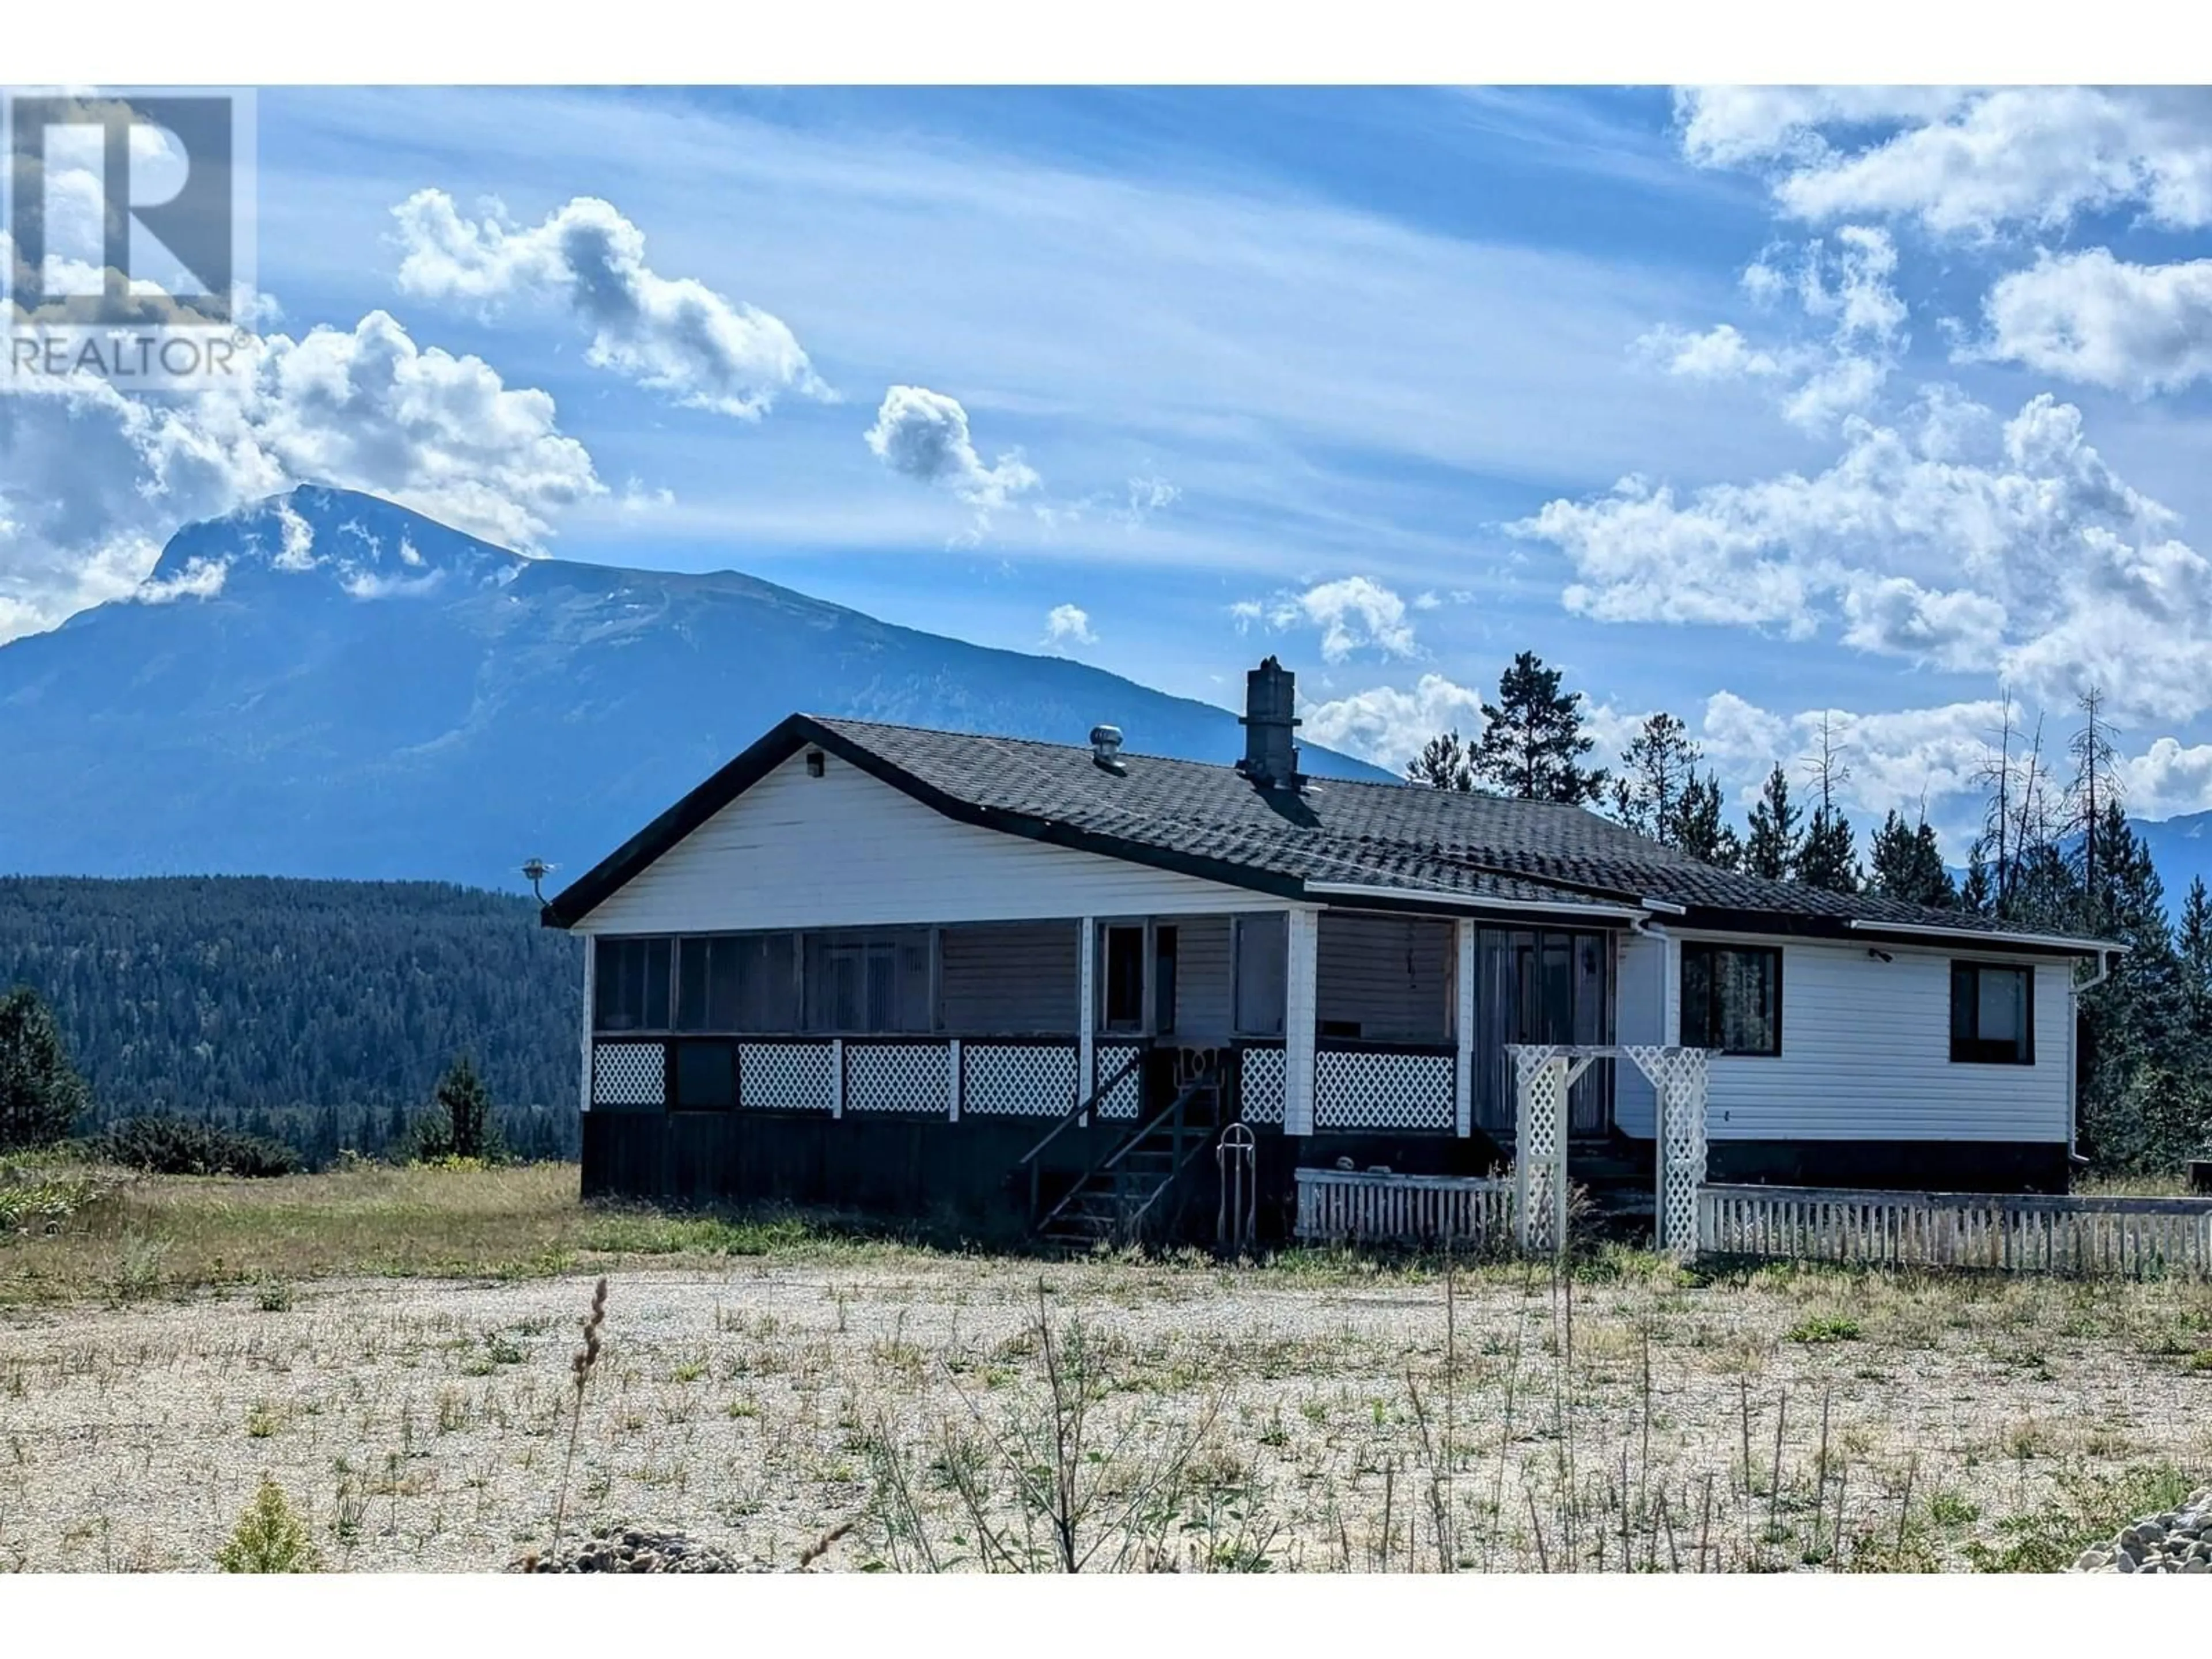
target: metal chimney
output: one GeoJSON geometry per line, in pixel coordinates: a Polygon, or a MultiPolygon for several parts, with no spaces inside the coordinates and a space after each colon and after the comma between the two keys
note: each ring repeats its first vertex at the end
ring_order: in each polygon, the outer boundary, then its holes
{"type": "Polygon", "coordinates": [[[1239,721],[1246,729],[1246,754],[1237,769],[1259,787],[1269,789],[1296,789],[1304,781],[1298,774],[1295,729],[1301,723],[1295,714],[1295,678],[1272,654],[1247,676],[1247,710],[1239,721]]]}
{"type": "Polygon", "coordinates": [[[1123,735],[1117,726],[1102,724],[1093,728],[1090,735],[1093,750],[1094,764],[1102,769],[1118,775],[1126,775],[1127,768],[1120,755],[1123,735]]]}

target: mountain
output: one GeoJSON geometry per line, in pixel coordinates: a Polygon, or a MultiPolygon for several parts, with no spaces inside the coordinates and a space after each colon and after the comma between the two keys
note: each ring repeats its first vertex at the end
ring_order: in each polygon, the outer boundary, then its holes
{"type": "Polygon", "coordinates": [[[2212,888],[2212,811],[2161,820],[2130,819],[2130,827],[2143,841],[2163,884],[2168,914],[2178,920],[2192,878],[2202,878],[2212,888]]]}
{"type": "MultiPolygon", "coordinates": [[[[0,872],[104,876],[227,873],[448,881],[513,887],[524,857],[540,855],[576,875],[793,709],[1078,743],[1101,720],[1120,725],[1131,750],[1225,763],[1243,752],[1236,716],[1066,659],[1024,655],[901,628],[735,572],[685,575],[521,556],[366,494],[304,487],[175,534],[141,592],[0,648],[0,872]]],[[[1382,777],[1362,762],[1308,747],[1307,768],[1321,776],[1382,777]]]]}

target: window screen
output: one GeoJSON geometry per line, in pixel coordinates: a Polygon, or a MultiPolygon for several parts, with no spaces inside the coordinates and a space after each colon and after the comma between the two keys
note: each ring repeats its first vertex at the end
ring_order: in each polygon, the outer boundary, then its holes
{"type": "Polygon", "coordinates": [[[1729,946],[1686,942],[1682,946],[1680,1041],[1683,1045],[1715,1049],[1728,1054],[1773,1056],[1780,1054],[1782,1040],[1781,951],[1776,948],[1729,946]]]}
{"type": "Polygon", "coordinates": [[[805,940],[805,1026],[808,1031],[861,1034],[920,1033],[933,1030],[935,1024],[932,1003],[931,937],[925,930],[905,930],[897,933],[808,935],[805,940]]]}
{"type": "Polygon", "coordinates": [[[669,1030],[672,940],[665,937],[630,939],[600,938],[596,941],[594,970],[595,1029],[606,1032],[669,1030]]]}
{"type": "Polygon", "coordinates": [[[1955,1062],[2033,1064],[2033,973],[2029,969],[1966,963],[1952,963],[1952,1060],[1955,1062]]]}
{"type": "Polygon", "coordinates": [[[1145,969],[1144,956],[1146,929],[1141,926],[1109,926],[1103,930],[1103,1019],[1105,1030],[1115,1032],[1136,1032],[1143,1030],[1145,969]]]}

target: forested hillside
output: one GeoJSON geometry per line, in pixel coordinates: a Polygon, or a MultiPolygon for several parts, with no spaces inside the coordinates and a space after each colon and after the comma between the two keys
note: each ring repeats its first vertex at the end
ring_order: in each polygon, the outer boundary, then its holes
{"type": "Polygon", "coordinates": [[[271,1135],[324,1162],[343,1147],[377,1154],[428,1103],[441,1071],[459,1054],[471,1054],[491,1090],[508,1143],[528,1156],[574,1154],[580,942],[538,927],[533,901],[441,884],[343,882],[256,878],[173,878],[118,880],[0,877],[0,988],[27,982],[49,1000],[93,1096],[94,1124],[143,1113],[170,1112],[271,1135]]]}

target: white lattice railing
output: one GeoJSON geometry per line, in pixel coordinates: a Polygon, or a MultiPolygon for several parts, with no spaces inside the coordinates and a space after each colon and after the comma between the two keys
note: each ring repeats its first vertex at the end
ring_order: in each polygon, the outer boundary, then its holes
{"type": "Polygon", "coordinates": [[[662,1107],[666,1102],[666,1051],[664,1044],[657,1041],[647,1042],[597,1042],[592,1050],[592,1104],[601,1107],[662,1107]]]}
{"type": "Polygon", "coordinates": [[[1248,1123],[1279,1125],[1283,1122],[1285,1106],[1286,1060],[1285,1049],[1279,1046],[1246,1046],[1240,1048],[1238,1060],[1238,1093],[1241,1120],[1248,1123]]]}
{"type": "Polygon", "coordinates": [[[1499,1179],[1370,1173],[1301,1169],[1293,1172],[1297,1187],[1296,1237],[1304,1242],[1334,1243],[1390,1243],[1433,1248],[1496,1249],[1509,1243],[1513,1235],[1514,1182],[1499,1179]]]}
{"type": "Polygon", "coordinates": [[[1317,1131],[1406,1129],[1451,1132],[1455,1123],[1455,1055],[1449,1051],[1323,1048],[1316,1054],[1315,1126],[1317,1131]]]}
{"type": "Polygon", "coordinates": [[[882,1042],[848,1041],[844,1044],[844,1110],[848,1113],[897,1112],[949,1115],[951,1109],[951,1073],[949,1047],[945,1042],[882,1042]]]}
{"type": "Polygon", "coordinates": [[[839,1089],[835,1044],[829,1041],[802,1042],[744,1042],[738,1046],[738,1104],[744,1109],[834,1113],[838,1108],[839,1089]]]}
{"type": "Polygon", "coordinates": [[[1962,1267],[2098,1276],[2212,1275],[2212,1199],[1966,1194],[1706,1184],[1698,1194],[1698,1244],[1700,1254],[1887,1265],[1962,1267]]]}
{"type": "MultiPolygon", "coordinates": [[[[1099,1102],[1097,1114],[1102,1120],[1133,1120],[1139,1115],[1143,1098],[1143,1066],[1132,1069],[1099,1102]]],[[[1132,1059],[1144,1053],[1144,1043],[1103,1041],[1095,1043],[1096,1083],[1112,1079],[1132,1059]]]]}
{"type": "Polygon", "coordinates": [[[963,1115],[1057,1116],[1068,1111],[1076,1100],[1079,1060],[1074,1044],[1018,1044],[969,1041],[963,1045],[963,1115]]]}

